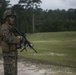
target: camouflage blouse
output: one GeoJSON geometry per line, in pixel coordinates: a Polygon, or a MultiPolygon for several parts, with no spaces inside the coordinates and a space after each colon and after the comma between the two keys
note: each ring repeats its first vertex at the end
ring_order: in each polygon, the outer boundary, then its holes
{"type": "Polygon", "coordinates": [[[20,41],[17,36],[16,36],[12,30],[12,26],[10,25],[3,24],[1,28],[1,34],[4,42],[8,43],[9,44],[18,44],[20,41]]]}

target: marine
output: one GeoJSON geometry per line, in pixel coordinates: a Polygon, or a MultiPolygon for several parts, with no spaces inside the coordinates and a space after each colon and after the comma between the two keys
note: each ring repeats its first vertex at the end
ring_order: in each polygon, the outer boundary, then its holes
{"type": "Polygon", "coordinates": [[[22,36],[15,35],[15,34],[12,29],[12,25],[14,25],[16,17],[16,13],[10,9],[9,9],[5,11],[3,15],[3,18],[4,22],[1,27],[1,32],[2,42],[1,40],[2,52],[3,58],[4,64],[3,62],[4,68],[4,75],[17,75],[17,65],[18,55],[17,46],[20,42],[22,40],[22,36]]]}

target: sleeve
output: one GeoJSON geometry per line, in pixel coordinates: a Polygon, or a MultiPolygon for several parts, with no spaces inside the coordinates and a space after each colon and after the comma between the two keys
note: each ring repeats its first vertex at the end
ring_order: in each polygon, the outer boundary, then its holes
{"type": "Polygon", "coordinates": [[[20,43],[20,39],[18,39],[18,37],[14,35],[11,33],[10,33],[9,29],[4,29],[0,32],[2,33],[3,41],[5,41],[7,43],[12,44],[16,44],[20,43]]]}

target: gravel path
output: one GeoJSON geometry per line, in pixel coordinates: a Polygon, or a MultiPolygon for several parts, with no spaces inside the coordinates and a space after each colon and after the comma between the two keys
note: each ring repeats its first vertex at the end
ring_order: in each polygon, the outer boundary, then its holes
{"type": "MultiPolygon", "coordinates": [[[[60,67],[50,66],[49,68],[49,65],[35,64],[29,62],[19,61],[18,64],[18,75],[76,75],[76,73],[71,71],[69,68],[64,68],[63,66],[62,70],[60,67]]],[[[0,60],[0,75],[4,75],[3,72],[3,62],[4,61],[0,60]]]]}

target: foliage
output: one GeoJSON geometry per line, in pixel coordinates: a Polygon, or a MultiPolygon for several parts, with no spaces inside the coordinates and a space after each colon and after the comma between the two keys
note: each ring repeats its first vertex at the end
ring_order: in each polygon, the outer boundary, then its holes
{"type": "Polygon", "coordinates": [[[5,10],[9,4],[10,1],[2,0],[0,0],[0,23],[4,22],[3,21],[3,14],[5,10]]]}
{"type": "MultiPolygon", "coordinates": [[[[16,10],[17,16],[18,26],[22,31],[31,33],[33,29],[33,23],[34,25],[34,31],[37,32],[49,32],[53,31],[51,32],[66,31],[76,31],[76,9],[70,9],[66,10],[64,9],[60,10],[58,9],[54,10],[50,9],[48,10],[44,10],[41,8],[39,6],[41,2],[41,0],[19,0],[19,3],[15,5],[13,5],[15,12],[16,10]]],[[[4,10],[6,9],[9,4],[10,3],[5,0],[0,0],[0,23],[4,22],[3,21],[2,18],[4,10]]]]}
{"type": "Polygon", "coordinates": [[[27,8],[30,8],[35,6],[35,8],[37,8],[41,2],[41,0],[19,0],[19,4],[25,4],[23,5],[27,8]]]}
{"type": "MultiPolygon", "coordinates": [[[[55,10],[51,10],[51,9],[47,11],[44,10],[40,8],[36,8],[35,10],[34,8],[34,20],[35,28],[35,32],[48,32],[55,31],[53,32],[60,31],[76,31],[76,9],[69,9],[68,11],[64,10],[58,10],[60,9],[55,10]]],[[[18,14],[22,16],[22,18],[21,17],[19,22],[21,23],[22,24],[19,24],[25,28],[26,29],[22,29],[25,30],[27,32],[32,32],[32,8],[29,8],[27,9],[21,8],[24,9],[22,14],[18,14]],[[24,16],[25,18],[24,20],[23,18],[24,16]]],[[[22,11],[21,10],[19,11],[18,12],[18,13],[22,11]]]]}

